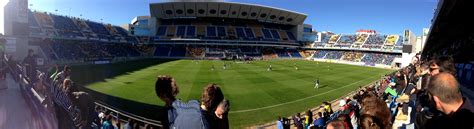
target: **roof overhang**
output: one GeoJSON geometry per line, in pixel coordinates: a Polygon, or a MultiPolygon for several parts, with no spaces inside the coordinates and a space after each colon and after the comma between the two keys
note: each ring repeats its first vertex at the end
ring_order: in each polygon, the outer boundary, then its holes
{"type": "Polygon", "coordinates": [[[252,4],[239,3],[229,2],[166,2],[162,3],[150,3],[150,12],[152,17],[156,17],[158,19],[172,19],[196,17],[208,17],[231,18],[257,20],[262,22],[266,22],[279,24],[298,25],[303,24],[308,15],[305,14],[288,10],[272,7],[260,5],[252,4]]]}

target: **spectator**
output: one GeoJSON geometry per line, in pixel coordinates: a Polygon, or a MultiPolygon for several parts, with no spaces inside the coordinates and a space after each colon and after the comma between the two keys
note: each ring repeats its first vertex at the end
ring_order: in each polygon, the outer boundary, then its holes
{"type": "Polygon", "coordinates": [[[158,76],[157,80],[155,84],[155,91],[157,95],[161,100],[165,102],[165,107],[167,111],[167,119],[163,120],[164,128],[170,128],[185,129],[192,128],[205,129],[209,128],[207,122],[202,113],[200,109],[199,102],[195,100],[191,100],[186,103],[176,99],[176,96],[179,92],[178,87],[175,80],[171,77],[167,76],[158,76]]]}
{"type": "Polygon", "coordinates": [[[35,90],[36,91],[42,94],[42,95],[46,95],[46,86],[44,80],[45,82],[45,74],[43,73],[41,73],[37,76],[37,80],[39,80],[33,84],[35,85],[33,85],[35,90]]]}
{"type": "Polygon", "coordinates": [[[112,116],[113,115],[109,114],[105,117],[105,119],[102,124],[102,129],[113,129],[114,128],[111,121],[112,120],[112,116]]]}
{"type": "Polygon", "coordinates": [[[325,111],[326,112],[328,113],[328,115],[334,114],[333,113],[332,107],[330,103],[326,101],[327,102],[323,102],[325,111]]]}
{"type": "Polygon", "coordinates": [[[328,124],[326,129],[349,129],[344,126],[344,122],[339,120],[334,120],[336,121],[333,121],[329,123],[328,124]]]}
{"type": "Polygon", "coordinates": [[[284,129],[283,125],[283,121],[281,116],[278,116],[277,124],[277,128],[280,129],[284,129]]]}
{"type": "Polygon", "coordinates": [[[36,59],[33,54],[34,54],[34,51],[31,49],[29,49],[28,52],[27,58],[26,56],[23,61],[23,65],[25,66],[26,70],[27,77],[30,79],[31,83],[34,82],[35,82],[36,78],[36,68],[37,64],[36,63],[36,59]]]}
{"type": "Polygon", "coordinates": [[[322,118],[322,114],[323,113],[319,112],[318,111],[317,118],[315,116],[315,121],[313,123],[315,128],[318,129],[323,129],[325,125],[326,122],[325,121],[323,117],[322,118]]]}
{"type": "Polygon", "coordinates": [[[367,94],[362,100],[361,107],[361,115],[368,115],[373,117],[380,121],[380,127],[383,127],[381,128],[386,129],[391,128],[392,123],[391,122],[391,113],[386,103],[382,100],[377,98],[375,95],[371,94],[367,94]]]}
{"type": "Polygon", "coordinates": [[[345,128],[348,129],[352,129],[352,125],[350,124],[350,120],[347,114],[340,114],[337,119],[338,119],[338,120],[343,122],[345,128]]]}
{"type": "Polygon", "coordinates": [[[114,129],[121,129],[121,124],[119,123],[121,123],[119,118],[116,116],[115,118],[114,116],[113,123],[112,121],[114,129]]]}
{"type": "Polygon", "coordinates": [[[230,110],[230,104],[229,100],[224,99],[218,106],[215,112],[215,114],[217,118],[217,127],[220,129],[229,129],[228,113],[230,110]]]}
{"type": "Polygon", "coordinates": [[[133,129],[134,122],[133,121],[131,118],[128,118],[127,123],[126,122],[123,129],[133,129]]]}
{"type": "Polygon", "coordinates": [[[312,121],[313,123],[312,112],[309,110],[308,110],[305,112],[305,116],[304,127],[307,128],[311,125],[312,121]]]}
{"type": "Polygon", "coordinates": [[[455,75],[456,73],[456,71],[453,58],[448,56],[441,56],[436,58],[430,62],[430,75],[433,76],[434,76],[439,73],[444,72],[451,73],[449,74],[455,75]]]}
{"type": "Polygon", "coordinates": [[[100,106],[96,105],[94,109],[94,112],[92,117],[91,117],[93,120],[93,125],[98,128],[99,127],[100,127],[102,122],[101,121],[102,118],[101,118],[103,114],[101,110],[100,111],[100,106]]]}
{"type": "Polygon", "coordinates": [[[379,120],[376,118],[372,116],[368,115],[362,115],[360,118],[359,124],[361,128],[362,129],[382,129],[381,125],[380,120],[379,120]]]}
{"type": "Polygon", "coordinates": [[[57,71],[58,69],[57,65],[56,68],[56,72],[51,75],[51,77],[49,77],[56,81],[62,82],[62,80],[67,79],[69,79],[71,74],[71,70],[70,66],[66,65],[65,65],[63,69],[64,70],[58,73],[57,71]]]}
{"type": "Polygon", "coordinates": [[[301,120],[300,113],[298,113],[292,117],[294,123],[292,124],[298,129],[303,129],[303,125],[301,120]]]}
{"type": "Polygon", "coordinates": [[[417,75],[419,77],[417,83],[416,81],[417,90],[425,89],[425,87],[421,84],[425,84],[423,82],[423,79],[427,78],[428,75],[429,77],[429,65],[428,63],[424,63],[420,65],[419,72],[417,75]]]}
{"type": "Polygon", "coordinates": [[[215,113],[218,106],[220,102],[222,102],[224,98],[224,96],[220,88],[217,84],[209,84],[208,86],[204,88],[203,93],[201,99],[201,110],[203,110],[203,114],[207,120],[211,129],[217,129],[218,127],[217,123],[218,119],[218,118],[215,113]]]}
{"type": "MultiPolygon", "coordinates": [[[[427,89],[428,93],[432,96],[433,103],[437,110],[443,113],[443,115],[433,119],[433,120],[427,122],[424,126],[424,128],[439,128],[472,129],[474,126],[474,108],[467,98],[462,96],[459,88],[459,84],[453,74],[449,72],[441,72],[435,76],[431,79],[427,89]]],[[[439,71],[444,71],[441,67],[439,71]]]]}

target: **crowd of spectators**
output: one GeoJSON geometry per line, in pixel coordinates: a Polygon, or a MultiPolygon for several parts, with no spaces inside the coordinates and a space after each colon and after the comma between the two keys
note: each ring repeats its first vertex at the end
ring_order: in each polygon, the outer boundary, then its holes
{"type": "Polygon", "coordinates": [[[290,124],[299,129],[305,129],[309,128],[318,129],[322,128],[335,129],[380,129],[403,128],[418,128],[422,129],[445,128],[469,129],[474,127],[474,107],[468,98],[464,97],[460,90],[460,85],[456,78],[456,72],[453,59],[446,56],[434,57],[429,61],[416,61],[394,73],[385,76],[380,80],[366,87],[360,88],[354,93],[337,101],[338,109],[333,113],[329,102],[324,102],[322,106],[314,111],[318,112],[313,116],[311,110],[305,112],[305,116],[301,116],[299,112],[289,120],[285,118],[279,117],[276,123],[278,129],[290,128],[290,124]]]}
{"type": "Polygon", "coordinates": [[[95,60],[112,59],[118,57],[137,57],[142,55],[142,53],[150,53],[153,49],[149,46],[139,46],[134,44],[122,43],[113,43],[91,42],[60,42],[54,41],[54,42],[42,44],[41,48],[45,52],[49,53],[48,58],[56,60],[71,60],[78,61],[95,60]]]}
{"type": "Polygon", "coordinates": [[[369,35],[365,34],[353,35],[341,35],[323,34],[321,37],[321,41],[317,42],[312,46],[315,47],[327,47],[348,48],[357,48],[372,49],[393,50],[401,50],[403,47],[403,38],[402,36],[394,35],[383,35],[375,34],[369,35]]]}
{"type": "Polygon", "coordinates": [[[391,66],[393,62],[396,57],[401,57],[398,55],[382,53],[374,53],[364,52],[344,51],[336,51],[320,50],[316,50],[314,53],[313,58],[318,59],[328,59],[343,60],[355,62],[363,62],[367,65],[374,66],[372,65],[379,64],[387,65],[391,66]]]}
{"type": "Polygon", "coordinates": [[[205,51],[205,50],[204,48],[196,47],[187,47],[187,50],[188,56],[193,57],[202,57],[205,51]]]}
{"type": "Polygon", "coordinates": [[[362,47],[362,48],[377,49],[381,48],[382,47],[387,36],[385,35],[370,35],[369,37],[362,47]]]}
{"type": "Polygon", "coordinates": [[[325,57],[327,59],[333,59],[337,60],[341,59],[341,58],[344,53],[344,51],[329,51],[325,57]]]}
{"type": "Polygon", "coordinates": [[[360,62],[365,53],[360,52],[356,52],[350,51],[352,52],[344,52],[344,54],[342,60],[357,62],[360,62]]]}
{"type": "Polygon", "coordinates": [[[351,45],[355,42],[356,38],[356,35],[342,35],[335,45],[335,47],[341,47],[346,48],[351,47],[351,45]]]}

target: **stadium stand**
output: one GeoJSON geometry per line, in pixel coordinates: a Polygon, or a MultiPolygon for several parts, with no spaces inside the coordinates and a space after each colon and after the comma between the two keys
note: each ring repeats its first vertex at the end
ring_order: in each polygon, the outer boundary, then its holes
{"type": "Polygon", "coordinates": [[[344,52],[342,59],[343,60],[355,62],[360,62],[364,55],[364,53],[360,52],[344,52]]]}
{"type": "Polygon", "coordinates": [[[57,30],[58,34],[60,34],[59,36],[65,37],[67,38],[84,37],[80,32],[78,28],[71,19],[63,16],[55,15],[52,14],[50,15],[54,21],[54,26],[57,30]]]}
{"type": "Polygon", "coordinates": [[[46,36],[56,36],[57,34],[57,33],[54,28],[54,24],[51,18],[47,13],[33,12],[35,18],[39,25],[46,34],[46,36]]]}
{"type": "MultiPolygon", "coordinates": [[[[296,35],[287,25],[271,23],[262,23],[257,20],[233,20],[217,18],[201,19],[196,20],[167,18],[159,22],[156,30],[156,35],[142,36],[133,36],[129,31],[117,26],[47,13],[28,11],[30,35],[29,44],[37,45],[41,51],[39,56],[45,55],[48,60],[66,63],[89,63],[95,61],[156,57],[161,58],[197,58],[218,59],[237,56],[245,56],[268,59],[281,58],[301,58],[311,54],[311,59],[325,59],[347,62],[364,63],[371,66],[380,65],[394,66],[394,60],[401,57],[401,51],[403,47],[403,37],[398,35],[362,34],[353,35],[329,34],[321,34],[321,42],[316,42],[309,48],[300,47],[306,45],[297,40],[296,35]],[[249,43],[242,46],[242,42],[249,43]],[[284,43],[293,43],[289,45],[284,43]]],[[[363,122],[368,119],[370,126],[377,126],[381,128],[410,128],[413,124],[412,113],[420,114],[435,109],[423,107],[420,96],[424,90],[416,81],[421,79],[418,69],[422,63],[428,62],[428,60],[419,61],[406,67],[384,76],[380,80],[358,89],[336,101],[325,103],[321,109],[307,111],[304,117],[294,116],[300,120],[291,119],[295,125],[303,125],[310,128],[314,126],[324,128],[335,123],[340,124],[347,128],[366,128],[363,122]],[[318,125],[310,120],[319,112],[318,118],[325,119],[318,125]],[[418,103],[423,110],[417,110],[418,103]],[[415,94],[410,92],[415,89],[415,94]]],[[[102,102],[92,102],[95,109],[92,115],[86,114],[91,107],[85,108],[78,104],[68,91],[65,85],[55,79],[58,75],[52,79],[48,79],[49,73],[34,70],[34,75],[42,75],[47,78],[35,78],[29,75],[28,70],[24,71],[26,65],[14,61],[3,56],[0,62],[8,65],[8,72],[20,86],[23,92],[40,106],[38,112],[45,112],[53,107],[57,107],[59,117],[62,122],[72,124],[58,127],[62,128],[98,128],[102,127],[102,121],[110,121],[116,129],[132,122],[127,119],[133,119],[133,128],[165,128],[160,121],[147,119],[124,111],[102,102]]],[[[436,49],[443,54],[449,53],[455,55],[464,60],[455,63],[455,76],[461,84],[472,85],[474,78],[473,73],[474,69],[472,61],[462,55],[457,55],[458,49],[446,51],[457,47],[438,45],[436,49]]],[[[438,30],[430,34],[443,38],[447,36],[435,35],[445,29],[438,24],[432,25],[438,30]]],[[[291,120],[282,117],[279,122],[289,126],[291,120]]],[[[459,12],[453,7],[442,7],[452,10],[448,12],[459,12]]],[[[447,4],[452,6],[466,3],[460,0],[455,4],[447,4]]],[[[457,36],[448,38],[454,38],[464,36],[459,34],[449,33],[457,36]]],[[[467,53],[472,55],[472,49],[468,48],[467,53]]],[[[457,19],[457,17],[448,17],[446,13],[444,16],[451,19],[457,19]]],[[[431,36],[429,40],[440,40],[431,36]]],[[[426,51],[430,54],[438,54],[431,51],[426,51]]],[[[450,121],[441,124],[450,124],[450,121]]],[[[452,24],[442,23],[447,26],[452,24]]]]}
{"type": "Polygon", "coordinates": [[[354,62],[363,62],[367,65],[369,66],[373,66],[376,64],[386,65],[391,66],[393,62],[394,59],[400,56],[400,55],[395,54],[383,53],[365,52],[355,51],[344,51],[324,50],[316,50],[314,53],[313,58],[316,59],[325,59],[342,60],[354,62]]]}
{"type": "Polygon", "coordinates": [[[370,35],[366,42],[365,43],[362,47],[363,48],[376,49],[380,49],[382,46],[384,42],[387,37],[386,35],[380,35],[374,34],[376,35],[370,35]]]}
{"type": "Polygon", "coordinates": [[[108,41],[110,33],[105,27],[103,24],[91,21],[85,21],[86,24],[90,27],[92,31],[98,35],[98,38],[103,39],[107,39],[108,41]]]}
{"type": "Polygon", "coordinates": [[[325,59],[332,59],[337,60],[341,59],[342,56],[344,52],[342,51],[329,51],[325,57],[327,58],[325,59]]]}
{"type": "Polygon", "coordinates": [[[370,36],[367,34],[358,34],[356,37],[356,39],[353,45],[353,46],[350,47],[352,48],[361,48],[363,45],[367,40],[367,38],[370,36]]]}
{"type": "Polygon", "coordinates": [[[326,43],[325,47],[334,47],[334,44],[338,41],[341,36],[342,35],[331,35],[327,43],[326,43]]]}
{"type": "Polygon", "coordinates": [[[330,34],[324,33],[320,34],[322,35],[321,38],[322,36],[321,42],[316,42],[314,45],[314,47],[323,47],[327,44],[325,43],[328,43],[330,38],[332,35],[330,34]]]}
{"type": "Polygon", "coordinates": [[[355,42],[356,38],[356,36],[354,35],[342,35],[335,45],[335,47],[342,47],[346,48],[351,47],[351,45],[355,42]]]}

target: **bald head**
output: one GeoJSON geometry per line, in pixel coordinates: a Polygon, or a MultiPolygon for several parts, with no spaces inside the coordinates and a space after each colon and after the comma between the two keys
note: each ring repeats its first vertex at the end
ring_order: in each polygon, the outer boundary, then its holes
{"type": "Polygon", "coordinates": [[[453,103],[462,102],[462,98],[461,93],[459,89],[459,84],[456,79],[452,74],[448,73],[440,73],[433,77],[432,77],[430,81],[427,89],[433,96],[437,96],[441,101],[441,102],[449,104],[453,103]]]}

